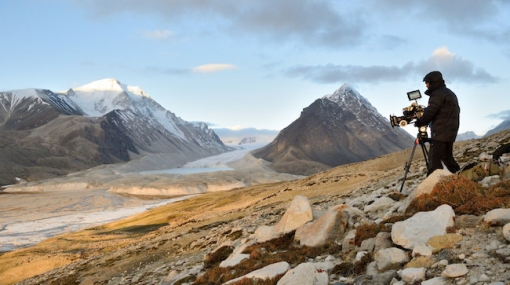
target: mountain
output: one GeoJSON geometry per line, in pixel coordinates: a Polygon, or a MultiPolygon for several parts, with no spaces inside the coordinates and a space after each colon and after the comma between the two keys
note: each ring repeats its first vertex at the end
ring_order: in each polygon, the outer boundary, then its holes
{"type": "Polygon", "coordinates": [[[189,123],[164,108],[151,98],[141,88],[124,85],[115,79],[102,79],[80,87],[61,92],[38,89],[29,89],[0,92],[0,185],[13,183],[16,177],[32,181],[57,176],[103,164],[123,162],[155,153],[164,153],[171,154],[171,164],[177,166],[196,159],[224,152],[230,149],[222,143],[218,136],[204,123],[189,123]]]}
{"type": "Polygon", "coordinates": [[[268,145],[253,152],[253,156],[272,162],[271,167],[277,171],[303,175],[309,175],[335,166],[367,160],[375,157],[407,148],[413,145],[413,137],[400,128],[392,128],[389,121],[379,113],[370,103],[348,84],[344,85],[333,93],[318,99],[302,111],[300,117],[280,132],[276,138],[268,145]]]}
{"type": "Polygon", "coordinates": [[[486,137],[504,130],[510,129],[510,119],[506,120],[505,120],[499,124],[493,129],[490,130],[483,136],[486,137]]]}
{"type": "Polygon", "coordinates": [[[467,140],[481,138],[477,134],[472,131],[468,131],[468,132],[461,133],[457,135],[456,139],[457,143],[458,141],[462,141],[467,140]]]}
{"type": "Polygon", "coordinates": [[[259,129],[253,128],[234,129],[224,128],[214,128],[215,132],[225,144],[238,144],[246,138],[254,138],[258,142],[265,142],[269,143],[278,135],[278,131],[276,130],[259,129]]]}

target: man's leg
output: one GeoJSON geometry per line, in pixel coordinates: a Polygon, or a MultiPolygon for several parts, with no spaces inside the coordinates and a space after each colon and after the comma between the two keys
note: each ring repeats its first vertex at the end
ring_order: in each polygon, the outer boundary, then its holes
{"type": "Polygon", "coordinates": [[[429,158],[429,166],[428,170],[427,175],[428,176],[438,169],[442,169],[443,168],[441,160],[442,160],[442,156],[444,152],[444,147],[443,143],[435,141],[430,141],[429,158]]]}
{"type": "Polygon", "coordinates": [[[445,143],[445,148],[444,159],[443,161],[448,170],[452,173],[457,173],[460,169],[460,167],[453,156],[453,142],[449,143],[445,143]]]}

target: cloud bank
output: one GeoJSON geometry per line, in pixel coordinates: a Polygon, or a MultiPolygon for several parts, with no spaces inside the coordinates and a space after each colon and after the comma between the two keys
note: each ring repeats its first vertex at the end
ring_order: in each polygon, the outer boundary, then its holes
{"type": "Polygon", "coordinates": [[[331,64],[325,65],[303,66],[305,65],[295,66],[284,70],[285,74],[290,77],[295,77],[320,83],[334,83],[351,82],[356,83],[363,82],[376,83],[381,82],[402,81],[411,76],[423,76],[433,70],[441,70],[446,80],[457,80],[470,83],[493,83],[500,80],[483,69],[476,69],[473,63],[450,52],[447,47],[440,47],[433,52],[432,56],[427,59],[417,62],[409,62],[401,66],[369,66],[339,65],[331,64]]]}

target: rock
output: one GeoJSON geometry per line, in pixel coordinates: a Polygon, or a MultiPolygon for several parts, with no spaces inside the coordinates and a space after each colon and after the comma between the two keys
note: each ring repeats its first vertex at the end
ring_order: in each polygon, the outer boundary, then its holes
{"type": "Polygon", "coordinates": [[[421,243],[426,243],[433,236],[446,234],[447,228],[453,226],[455,214],[451,206],[447,205],[441,205],[433,211],[427,212],[420,212],[405,221],[395,223],[392,228],[391,235],[393,242],[407,249],[413,249],[416,244],[421,243]]]}
{"type": "Polygon", "coordinates": [[[510,223],[509,223],[504,226],[503,225],[502,233],[503,231],[503,236],[504,236],[506,240],[510,242],[510,223]]]}
{"type": "Polygon", "coordinates": [[[466,275],[468,272],[468,270],[465,264],[449,264],[451,265],[447,265],[445,269],[441,274],[442,277],[445,277],[454,278],[466,275]]]}
{"type": "Polygon", "coordinates": [[[376,235],[375,240],[375,244],[373,252],[376,252],[382,249],[388,248],[392,247],[391,234],[390,232],[380,232],[376,235]]]}
{"type": "Polygon", "coordinates": [[[385,271],[389,269],[396,268],[400,267],[403,263],[409,262],[409,258],[406,252],[398,248],[392,247],[393,248],[384,249],[379,251],[374,255],[374,259],[377,263],[377,268],[381,271],[385,271]]]}
{"type": "Polygon", "coordinates": [[[189,270],[185,270],[178,273],[177,271],[172,271],[164,278],[160,281],[159,285],[171,285],[180,280],[186,277],[193,275],[197,275],[200,271],[202,268],[202,266],[195,266],[189,270]]]}
{"type": "Polygon", "coordinates": [[[388,197],[384,196],[376,200],[371,204],[364,207],[364,211],[367,212],[375,212],[381,210],[386,209],[393,205],[395,202],[394,200],[388,197]]]}
{"type": "Polygon", "coordinates": [[[510,209],[507,208],[503,209],[499,208],[501,209],[496,209],[492,210],[487,213],[486,214],[483,219],[483,222],[491,226],[501,226],[510,223],[510,209]]]}
{"type": "Polygon", "coordinates": [[[284,214],[279,222],[275,227],[275,233],[278,234],[287,233],[297,229],[313,219],[313,215],[312,210],[309,203],[308,198],[299,195],[294,198],[289,207],[284,214]]]}
{"type": "Polygon", "coordinates": [[[416,245],[415,246],[412,252],[412,257],[421,256],[429,257],[432,255],[433,247],[429,245],[420,243],[416,245]]]}
{"type": "Polygon", "coordinates": [[[290,265],[286,262],[281,262],[275,263],[254,271],[235,279],[234,279],[222,284],[225,285],[235,283],[245,278],[254,280],[258,279],[265,280],[273,278],[286,272],[290,269],[290,265]]]}
{"type": "Polygon", "coordinates": [[[304,285],[329,285],[329,277],[327,271],[321,268],[317,268],[315,264],[311,263],[302,263],[295,268],[287,272],[277,283],[277,285],[293,285],[297,284],[304,285]]]}
{"type": "Polygon", "coordinates": [[[401,206],[399,207],[398,212],[405,212],[405,211],[411,202],[413,200],[421,195],[430,193],[436,184],[440,181],[442,177],[451,175],[451,172],[445,169],[438,169],[431,174],[427,177],[418,185],[414,191],[409,194],[407,198],[403,201],[401,206]]]}
{"type": "Polygon", "coordinates": [[[421,282],[421,285],[444,285],[448,284],[448,281],[445,279],[441,277],[437,277],[421,282]]]}
{"type": "Polygon", "coordinates": [[[493,176],[488,176],[483,178],[483,180],[479,182],[484,188],[489,188],[489,187],[498,183],[501,182],[501,179],[499,175],[491,175],[493,176]]]}
{"type": "Polygon", "coordinates": [[[275,231],[275,227],[273,226],[269,226],[263,225],[258,227],[254,234],[255,239],[259,242],[264,242],[273,239],[277,237],[277,235],[275,231]]]}
{"type": "Polygon", "coordinates": [[[462,235],[456,234],[445,234],[447,235],[434,236],[429,239],[427,243],[429,245],[433,247],[435,251],[439,251],[443,249],[453,248],[457,244],[463,239],[462,235]]]}
{"type": "Polygon", "coordinates": [[[352,250],[356,248],[354,239],[355,241],[356,230],[350,230],[344,238],[342,242],[342,252],[347,252],[352,250]]]}
{"type": "Polygon", "coordinates": [[[430,257],[422,256],[418,256],[416,257],[415,257],[409,262],[405,265],[405,268],[419,268],[423,267],[427,268],[432,267],[432,266],[436,261],[430,257]]]}
{"type": "Polygon", "coordinates": [[[425,278],[426,268],[407,268],[403,270],[402,271],[400,275],[401,279],[409,284],[413,284],[415,282],[420,282],[425,280],[425,278]]]}
{"type": "Polygon", "coordinates": [[[367,239],[362,241],[362,242],[360,246],[360,250],[370,252],[374,252],[375,245],[376,239],[374,238],[369,238],[367,239]]]}
{"type": "Polygon", "coordinates": [[[323,245],[330,241],[339,240],[343,237],[348,222],[349,216],[348,211],[343,211],[351,206],[341,204],[332,207],[321,217],[312,223],[303,226],[297,229],[295,235],[295,240],[298,240],[302,246],[314,247],[323,245]]]}
{"type": "Polygon", "coordinates": [[[253,244],[253,242],[249,242],[241,245],[232,252],[227,259],[222,261],[219,265],[220,268],[232,267],[237,265],[242,261],[249,258],[249,254],[243,254],[242,252],[249,246],[253,244]]]}

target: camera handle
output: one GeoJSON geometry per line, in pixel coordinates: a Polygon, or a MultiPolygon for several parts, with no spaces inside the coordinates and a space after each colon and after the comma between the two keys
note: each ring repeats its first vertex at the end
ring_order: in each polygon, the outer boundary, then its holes
{"type": "Polygon", "coordinates": [[[420,132],[418,134],[413,146],[409,159],[405,166],[405,171],[401,187],[400,188],[400,192],[402,192],[407,176],[408,173],[410,169],[412,161],[416,148],[418,144],[421,146],[424,157],[426,164],[428,170],[429,166],[428,151],[425,145],[426,142],[429,142],[429,139],[420,132]]]}

